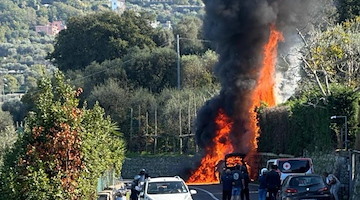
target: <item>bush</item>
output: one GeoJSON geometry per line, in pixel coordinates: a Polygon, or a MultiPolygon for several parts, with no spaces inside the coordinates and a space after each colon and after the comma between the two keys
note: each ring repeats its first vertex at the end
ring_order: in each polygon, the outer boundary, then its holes
{"type": "Polygon", "coordinates": [[[39,81],[35,103],[34,112],[30,112],[26,122],[24,133],[16,143],[14,148],[4,156],[4,164],[0,172],[0,199],[91,199],[95,198],[98,178],[106,171],[110,169],[120,172],[125,151],[121,133],[116,132],[116,127],[109,118],[104,117],[104,110],[96,104],[93,109],[79,108],[79,102],[77,98],[82,89],[75,91],[65,83],[63,74],[57,72],[53,81],[48,78],[43,78],[39,81]]]}

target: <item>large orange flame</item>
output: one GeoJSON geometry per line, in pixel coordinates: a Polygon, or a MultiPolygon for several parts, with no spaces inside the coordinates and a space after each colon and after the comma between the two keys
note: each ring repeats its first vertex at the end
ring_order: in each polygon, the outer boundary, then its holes
{"type": "Polygon", "coordinates": [[[263,50],[264,57],[263,61],[256,87],[252,95],[252,105],[250,109],[251,121],[251,129],[254,133],[252,138],[253,146],[252,150],[257,150],[257,142],[256,138],[259,137],[259,128],[257,125],[257,121],[255,109],[260,106],[261,102],[267,104],[267,106],[271,107],[276,105],[276,98],[274,90],[275,84],[275,66],[277,54],[277,48],[279,40],[280,41],[284,39],[281,33],[274,28],[276,27],[272,25],[270,30],[270,34],[268,42],[264,47],[263,50]]]}
{"type": "Polygon", "coordinates": [[[217,130],[216,135],[213,140],[213,146],[207,147],[206,151],[206,155],[201,161],[201,165],[192,175],[187,182],[190,183],[218,183],[219,179],[215,172],[215,167],[219,161],[224,159],[225,155],[233,151],[233,147],[230,141],[229,134],[231,130],[233,122],[224,112],[222,109],[220,109],[216,118],[215,122],[217,126],[217,130]]]}
{"type": "Polygon", "coordinates": [[[260,107],[261,102],[265,103],[266,105],[271,107],[276,105],[276,98],[274,90],[275,84],[275,65],[276,61],[277,53],[278,42],[284,39],[281,32],[277,31],[273,24],[270,28],[270,35],[268,41],[263,48],[263,54],[264,56],[259,76],[256,87],[252,94],[252,105],[249,111],[251,120],[249,122],[249,128],[252,132],[250,140],[251,144],[250,153],[249,151],[248,156],[249,160],[247,160],[250,166],[255,166],[250,168],[250,173],[251,177],[255,177],[257,170],[255,161],[253,156],[257,151],[258,146],[257,143],[257,139],[259,136],[259,129],[257,117],[256,108],[260,107]]]}
{"type": "MultiPolygon", "coordinates": [[[[276,59],[278,42],[283,39],[282,33],[276,30],[275,26],[270,26],[270,34],[268,42],[263,46],[263,60],[257,84],[251,95],[251,101],[252,105],[249,109],[249,120],[247,124],[245,124],[246,128],[250,132],[250,136],[247,141],[243,141],[243,144],[250,144],[250,151],[248,152],[246,161],[250,166],[249,170],[251,177],[255,177],[256,171],[256,163],[253,156],[257,150],[257,139],[259,136],[259,128],[257,124],[257,116],[255,109],[260,106],[261,102],[265,103],[269,106],[273,106],[276,104],[276,100],[274,90],[275,82],[274,78],[275,74],[275,63],[276,59]]],[[[215,138],[213,139],[214,145],[206,149],[207,154],[201,161],[201,165],[192,175],[187,182],[190,183],[218,183],[219,179],[216,175],[215,168],[218,162],[224,159],[225,155],[233,151],[233,145],[229,139],[229,135],[232,129],[233,122],[220,108],[216,121],[218,128],[215,138]]]]}

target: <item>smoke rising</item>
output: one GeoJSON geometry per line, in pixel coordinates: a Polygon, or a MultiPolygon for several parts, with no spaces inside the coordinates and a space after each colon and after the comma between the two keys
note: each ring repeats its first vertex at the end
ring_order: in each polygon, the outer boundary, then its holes
{"type": "Polygon", "coordinates": [[[212,41],[216,46],[216,50],[220,56],[219,61],[214,69],[215,75],[219,78],[222,88],[220,94],[206,103],[200,110],[198,115],[196,137],[199,146],[203,148],[210,145],[215,134],[216,125],[214,124],[214,120],[220,108],[224,109],[226,114],[232,118],[234,122],[233,130],[230,137],[235,150],[242,153],[247,153],[249,150],[246,144],[240,142],[246,140],[248,129],[245,125],[250,119],[248,113],[251,103],[250,93],[254,88],[258,77],[262,59],[262,48],[269,38],[270,26],[275,25],[277,29],[285,33],[285,42],[287,32],[295,31],[294,27],[301,26],[307,21],[306,16],[308,16],[306,12],[311,4],[312,0],[204,0],[206,12],[204,24],[204,30],[206,38],[212,41]]]}

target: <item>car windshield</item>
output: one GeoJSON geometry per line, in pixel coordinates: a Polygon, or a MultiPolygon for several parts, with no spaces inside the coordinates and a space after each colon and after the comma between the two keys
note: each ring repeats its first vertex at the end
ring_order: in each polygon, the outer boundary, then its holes
{"type": "Polygon", "coordinates": [[[168,182],[150,182],[148,185],[147,193],[150,194],[162,194],[179,193],[187,193],[188,191],[185,185],[182,181],[170,181],[168,182]]]}
{"type": "Polygon", "coordinates": [[[324,183],[321,177],[315,176],[307,176],[309,177],[303,176],[299,176],[301,177],[294,177],[290,180],[289,185],[289,186],[294,187],[309,187],[315,185],[324,185],[324,183]]]}
{"type": "Polygon", "coordinates": [[[280,160],[278,164],[278,166],[279,170],[283,173],[306,173],[310,168],[310,164],[309,160],[286,160],[282,161],[280,160]]]}
{"type": "Polygon", "coordinates": [[[108,200],[107,195],[103,194],[105,195],[98,195],[98,199],[96,200],[107,200],[107,198],[108,200]]]}

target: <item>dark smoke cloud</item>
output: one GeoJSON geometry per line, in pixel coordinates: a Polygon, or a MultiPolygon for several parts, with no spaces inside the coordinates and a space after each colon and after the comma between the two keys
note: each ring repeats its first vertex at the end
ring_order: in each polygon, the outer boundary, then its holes
{"type": "Polygon", "coordinates": [[[222,87],[220,94],[206,103],[200,111],[197,120],[197,130],[196,135],[199,146],[204,147],[211,145],[211,141],[215,134],[216,125],[213,123],[219,108],[223,108],[228,115],[234,120],[234,126],[231,135],[232,141],[237,151],[247,153],[249,149],[246,145],[240,146],[240,142],[246,138],[248,131],[244,124],[249,121],[248,110],[251,105],[250,92],[255,86],[262,58],[262,51],[263,45],[267,42],[269,35],[269,29],[271,24],[275,24],[277,28],[282,31],[295,31],[294,27],[299,26],[306,22],[307,10],[313,1],[309,0],[204,0],[206,12],[204,24],[204,30],[206,38],[216,44],[216,49],[220,56],[219,61],[215,67],[215,74],[220,80],[222,87]]]}

